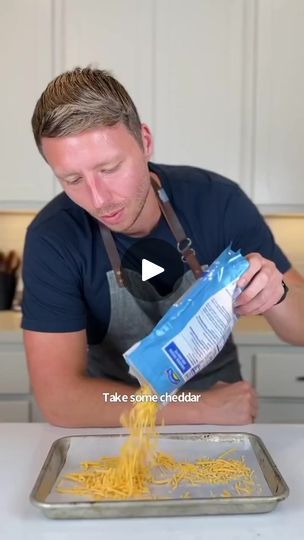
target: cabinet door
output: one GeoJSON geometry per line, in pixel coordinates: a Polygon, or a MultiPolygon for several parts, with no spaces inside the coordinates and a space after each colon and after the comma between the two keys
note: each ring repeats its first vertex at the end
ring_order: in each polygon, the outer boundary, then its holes
{"type": "Polygon", "coordinates": [[[0,422],[29,422],[29,411],[30,409],[28,400],[8,400],[4,401],[0,400],[0,422]]]}
{"type": "Polygon", "coordinates": [[[260,423],[304,423],[304,400],[281,399],[267,398],[261,398],[259,401],[259,412],[255,422],[260,423]]]}
{"type": "Polygon", "coordinates": [[[281,346],[277,348],[273,347],[271,352],[258,352],[256,355],[256,387],[259,395],[265,397],[273,397],[304,398],[304,348],[293,348],[281,346]]]}
{"type": "Polygon", "coordinates": [[[1,106],[1,155],[0,208],[33,208],[40,207],[54,195],[54,185],[52,173],[36,149],[31,128],[31,118],[35,104],[44,88],[52,77],[52,47],[51,0],[27,0],[23,3],[18,0],[5,0],[1,5],[0,28],[0,47],[2,76],[0,88],[1,106]]]}
{"type": "MultiPolygon", "coordinates": [[[[63,28],[64,41],[62,45],[62,57],[57,59],[57,71],[68,69],[78,66],[84,67],[91,63],[96,68],[109,70],[124,84],[134,100],[143,121],[151,123],[152,117],[152,89],[153,85],[152,70],[152,63],[153,53],[152,49],[153,21],[152,14],[153,0],[115,0],[110,2],[106,0],[65,0],[65,8],[63,28]]],[[[60,22],[62,14],[57,12],[57,26],[60,22]]]]}
{"type": "Polygon", "coordinates": [[[258,2],[257,54],[256,105],[256,130],[254,172],[254,201],[260,205],[278,205],[278,210],[282,205],[282,210],[290,205],[304,207],[304,184],[303,180],[304,160],[303,146],[304,134],[304,73],[303,69],[304,53],[304,0],[268,0],[258,2]]]}
{"type": "Polygon", "coordinates": [[[241,370],[241,372],[243,379],[249,381],[252,385],[253,383],[253,352],[252,347],[242,346],[238,346],[238,353],[241,370]]]}
{"type": "Polygon", "coordinates": [[[26,394],[30,392],[30,388],[29,377],[27,369],[25,354],[24,349],[17,345],[3,344],[0,351],[0,394],[26,394]]]}
{"type": "Polygon", "coordinates": [[[223,0],[156,0],[155,81],[155,107],[156,113],[155,136],[155,156],[158,161],[194,165],[217,171],[240,182],[240,167],[242,156],[242,127],[243,81],[242,77],[244,46],[244,24],[246,4],[243,0],[227,1],[223,0]]]}

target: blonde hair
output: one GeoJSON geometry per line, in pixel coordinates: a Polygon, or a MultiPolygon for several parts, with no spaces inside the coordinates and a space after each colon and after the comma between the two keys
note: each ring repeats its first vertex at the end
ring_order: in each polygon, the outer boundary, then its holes
{"type": "Polygon", "coordinates": [[[94,127],[113,126],[120,122],[122,122],[142,147],[141,124],[136,107],[127,91],[108,71],[96,69],[89,67],[84,68],[76,67],[75,69],[62,73],[49,83],[37,102],[32,118],[32,127],[34,136],[38,149],[42,153],[41,141],[42,137],[57,137],[75,134],[94,127]]]}

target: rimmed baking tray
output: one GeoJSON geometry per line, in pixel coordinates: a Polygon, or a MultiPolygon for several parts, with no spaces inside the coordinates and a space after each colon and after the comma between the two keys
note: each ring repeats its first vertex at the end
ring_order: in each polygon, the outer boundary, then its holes
{"type": "Polygon", "coordinates": [[[218,485],[205,484],[200,486],[194,486],[184,483],[173,491],[166,486],[157,486],[152,488],[154,498],[122,500],[96,500],[73,494],[63,494],[55,491],[59,481],[66,473],[80,471],[80,461],[94,461],[105,455],[117,455],[127,436],[118,434],[108,435],[77,436],[64,437],[54,441],[30,495],[31,502],[41,510],[47,517],[56,519],[91,518],[101,518],[175,516],[185,516],[219,514],[245,514],[271,512],[277,504],[288,496],[289,490],[287,485],[261,439],[257,436],[249,433],[219,432],[210,433],[185,433],[159,434],[159,449],[173,454],[176,459],[191,461],[204,457],[214,458],[229,450],[233,450],[226,459],[239,459],[243,457],[246,463],[254,472],[255,486],[251,495],[240,495],[235,492],[234,483],[218,485]],[[187,491],[187,498],[182,497],[187,491]]]}

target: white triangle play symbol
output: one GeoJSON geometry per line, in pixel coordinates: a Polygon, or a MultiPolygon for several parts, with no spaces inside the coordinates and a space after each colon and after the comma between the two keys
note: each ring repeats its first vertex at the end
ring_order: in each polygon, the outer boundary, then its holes
{"type": "Polygon", "coordinates": [[[146,259],[142,259],[142,281],[146,281],[165,271],[164,268],[161,267],[150,261],[146,259]]]}

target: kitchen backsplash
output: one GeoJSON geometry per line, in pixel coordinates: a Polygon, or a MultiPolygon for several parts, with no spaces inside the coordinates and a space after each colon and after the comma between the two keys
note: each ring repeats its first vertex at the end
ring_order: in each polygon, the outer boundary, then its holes
{"type": "Polygon", "coordinates": [[[20,256],[22,254],[26,231],[28,226],[35,216],[35,212],[0,212],[0,251],[7,252],[12,249],[16,250],[20,256]]]}
{"type": "Polygon", "coordinates": [[[267,216],[266,219],[275,237],[277,242],[290,259],[294,267],[304,275],[304,215],[299,215],[277,216],[273,215],[271,216],[267,216]]]}
{"type": "MultiPolygon", "coordinates": [[[[270,226],[278,243],[289,257],[296,268],[304,274],[304,215],[294,215],[278,216],[272,215],[265,218],[270,226]]],[[[14,249],[20,254],[22,254],[26,229],[28,225],[36,214],[33,212],[4,212],[0,214],[0,250],[7,251],[14,249]]]]}

